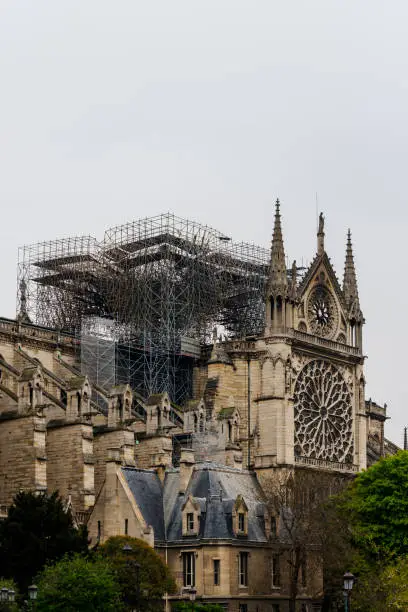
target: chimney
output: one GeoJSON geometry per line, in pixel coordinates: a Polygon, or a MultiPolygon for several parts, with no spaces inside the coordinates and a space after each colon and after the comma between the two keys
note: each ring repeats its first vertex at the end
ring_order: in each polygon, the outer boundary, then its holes
{"type": "Polygon", "coordinates": [[[181,449],[180,468],[180,480],[179,491],[182,495],[186,492],[189,482],[191,478],[195,463],[194,454],[192,449],[181,449]]]}

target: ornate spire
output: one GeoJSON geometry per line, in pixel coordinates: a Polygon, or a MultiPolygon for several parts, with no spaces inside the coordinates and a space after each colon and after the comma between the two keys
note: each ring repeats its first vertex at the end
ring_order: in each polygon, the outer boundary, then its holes
{"type": "Polygon", "coordinates": [[[274,227],[271,250],[271,257],[268,282],[268,294],[277,296],[279,295],[283,296],[286,295],[288,286],[284,247],[282,233],[280,211],[280,203],[278,198],[276,202],[274,227]]]}
{"type": "Polygon", "coordinates": [[[361,318],[361,313],[359,301],[356,272],[355,268],[351,238],[351,232],[349,228],[348,232],[345,264],[343,284],[343,291],[347,306],[350,312],[356,319],[361,318]]]}

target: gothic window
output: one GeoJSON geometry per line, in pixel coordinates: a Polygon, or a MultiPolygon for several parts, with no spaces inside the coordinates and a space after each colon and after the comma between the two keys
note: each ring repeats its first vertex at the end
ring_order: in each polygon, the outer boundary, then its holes
{"type": "Polygon", "coordinates": [[[338,369],[331,364],[322,360],[316,360],[308,363],[299,374],[295,387],[294,402],[295,442],[295,455],[337,462],[352,463],[353,451],[352,420],[352,406],[350,394],[345,381],[338,369]]]}
{"type": "Polygon", "coordinates": [[[183,560],[183,587],[195,587],[195,552],[186,552],[182,554],[183,560]]]}

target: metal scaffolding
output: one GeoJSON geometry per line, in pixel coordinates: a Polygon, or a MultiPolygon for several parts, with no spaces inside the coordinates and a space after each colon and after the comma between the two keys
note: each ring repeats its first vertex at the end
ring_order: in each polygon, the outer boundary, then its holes
{"type": "Polygon", "coordinates": [[[128,382],[144,396],[152,392],[168,391],[173,401],[180,403],[191,394],[192,369],[194,361],[200,354],[200,345],[210,341],[212,329],[219,324],[228,337],[241,337],[259,333],[263,324],[264,290],[269,260],[269,251],[256,245],[232,242],[229,237],[209,227],[169,214],[163,214],[108,229],[101,243],[89,236],[64,239],[24,247],[19,251],[17,309],[38,324],[63,330],[80,337],[82,321],[91,317],[113,320],[112,332],[116,340],[116,382],[128,382]]]}

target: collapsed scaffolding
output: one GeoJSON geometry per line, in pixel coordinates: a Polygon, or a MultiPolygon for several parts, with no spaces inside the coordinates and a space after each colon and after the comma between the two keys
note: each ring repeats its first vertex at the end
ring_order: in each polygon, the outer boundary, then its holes
{"type": "Polygon", "coordinates": [[[269,250],[249,243],[235,243],[227,236],[209,227],[167,213],[108,229],[101,243],[90,236],[61,239],[23,247],[19,250],[17,311],[39,325],[62,330],[81,338],[88,370],[93,372],[92,377],[99,376],[96,362],[107,349],[112,364],[111,339],[115,345],[115,372],[104,373],[117,384],[127,382],[145,397],[151,393],[167,391],[174,402],[181,404],[191,393],[193,365],[200,356],[201,346],[210,341],[213,327],[220,326],[227,337],[243,337],[260,333],[263,323],[264,295],[269,259],[269,250]],[[102,325],[104,334],[92,333],[92,329],[100,330],[102,325]],[[99,347],[98,336],[104,345],[99,347]],[[109,338],[104,332],[109,328],[109,338]]]}

